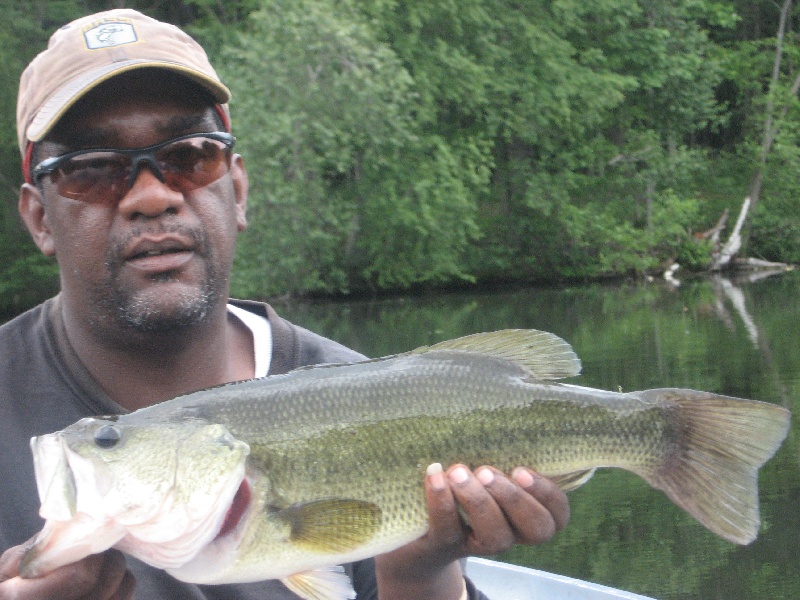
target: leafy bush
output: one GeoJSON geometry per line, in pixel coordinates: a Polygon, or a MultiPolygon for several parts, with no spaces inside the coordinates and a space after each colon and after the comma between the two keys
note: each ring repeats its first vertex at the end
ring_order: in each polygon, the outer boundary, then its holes
{"type": "Polygon", "coordinates": [[[58,270],[56,262],[35,251],[12,261],[7,269],[0,274],[0,313],[12,313],[31,306],[39,301],[52,295],[58,290],[58,270]]]}

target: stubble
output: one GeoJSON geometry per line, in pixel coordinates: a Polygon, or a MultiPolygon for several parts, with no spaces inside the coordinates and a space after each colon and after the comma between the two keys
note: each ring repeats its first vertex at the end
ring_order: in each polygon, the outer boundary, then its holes
{"type": "MultiPolygon", "coordinates": [[[[121,272],[123,264],[122,250],[126,245],[123,239],[110,246],[105,262],[108,276],[106,289],[100,291],[100,302],[106,314],[114,320],[117,325],[134,333],[169,335],[185,331],[205,322],[221,302],[225,301],[228,277],[226,272],[216,259],[213,248],[204,232],[178,227],[163,230],[167,233],[178,233],[194,240],[194,251],[202,258],[205,274],[196,286],[182,288],[165,299],[162,294],[153,293],[149,290],[132,289],[122,281],[121,272]]],[[[154,288],[177,279],[175,273],[166,272],[150,277],[154,288]]],[[[134,232],[132,237],[140,233],[134,232]]]]}

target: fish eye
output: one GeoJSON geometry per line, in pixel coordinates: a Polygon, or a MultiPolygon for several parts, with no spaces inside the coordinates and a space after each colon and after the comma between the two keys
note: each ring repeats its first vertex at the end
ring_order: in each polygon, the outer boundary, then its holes
{"type": "Polygon", "coordinates": [[[121,440],[121,432],[118,427],[111,425],[103,425],[94,433],[94,441],[96,446],[100,448],[107,449],[114,447],[121,440]]]}

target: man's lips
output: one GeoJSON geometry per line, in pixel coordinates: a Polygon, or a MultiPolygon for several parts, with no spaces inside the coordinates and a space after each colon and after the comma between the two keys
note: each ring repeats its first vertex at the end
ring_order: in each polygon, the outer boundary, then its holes
{"type": "Polygon", "coordinates": [[[194,257],[195,253],[193,241],[172,237],[163,237],[161,238],[146,238],[140,240],[125,252],[124,257],[126,264],[138,270],[154,273],[179,269],[194,257]]]}

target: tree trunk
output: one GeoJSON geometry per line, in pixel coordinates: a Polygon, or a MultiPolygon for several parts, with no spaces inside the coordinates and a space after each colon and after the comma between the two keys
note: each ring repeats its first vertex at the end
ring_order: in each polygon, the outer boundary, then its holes
{"type": "MultiPolygon", "coordinates": [[[[793,0],[784,0],[780,15],[778,31],[776,37],[776,50],[771,81],[769,86],[761,149],[756,171],[751,181],[749,196],[753,209],[759,203],[766,161],[778,132],[780,121],[775,119],[775,102],[774,95],[777,93],[783,52],[783,43],[789,15],[793,0]]],[[[800,75],[792,86],[793,93],[797,93],[796,88],[800,86],[800,75]]],[[[783,115],[787,111],[781,111],[783,115]]]]}
{"type": "Polygon", "coordinates": [[[744,201],[738,218],[735,226],[728,240],[719,252],[715,252],[712,256],[711,271],[718,271],[728,266],[732,259],[738,252],[742,245],[742,240],[741,231],[751,206],[751,200],[748,196],[744,201]]]}

